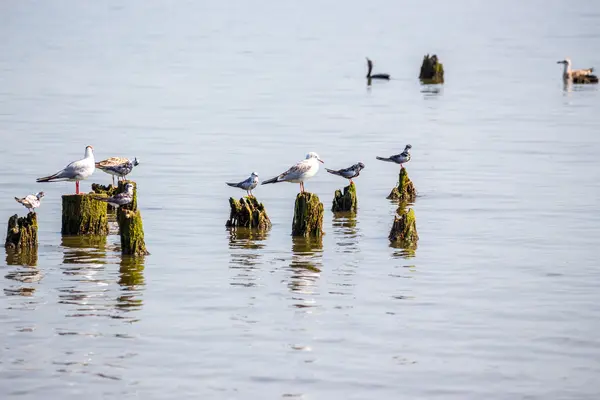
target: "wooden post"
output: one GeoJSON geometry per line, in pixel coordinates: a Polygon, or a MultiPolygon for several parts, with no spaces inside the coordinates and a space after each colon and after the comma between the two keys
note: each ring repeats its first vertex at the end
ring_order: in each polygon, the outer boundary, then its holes
{"type": "Polygon", "coordinates": [[[419,237],[416,228],[416,217],[413,209],[405,209],[401,207],[398,210],[398,215],[394,216],[394,221],[389,236],[389,241],[411,248],[415,248],[419,237]]]}
{"type": "Polygon", "coordinates": [[[392,189],[392,190],[386,199],[395,200],[406,203],[410,202],[414,202],[416,198],[416,190],[412,182],[409,178],[406,168],[401,168],[399,176],[398,186],[392,189]]]}
{"type": "Polygon", "coordinates": [[[150,254],[145,246],[143,225],[141,213],[137,208],[137,184],[133,181],[120,181],[117,190],[115,194],[123,191],[126,183],[130,183],[134,186],[133,195],[133,199],[131,203],[119,207],[117,211],[117,220],[119,228],[121,243],[121,250],[122,254],[138,256],[142,256],[150,254]]]}
{"type": "Polygon", "coordinates": [[[437,56],[435,54],[430,57],[429,54],[424,56],[422,64],[420,71],[419,79],[425,84],[439,84],[444,83],[444,71],[443,64],[440,63],[437,56]]]}
{"type": "Polygon", "coordinates": [[[344,187],[343,192],[339,189],[335,192],[333,201],[332,210],[334,212],[348,212],[346,211],[357,212],[357,201],[356,188],[353,182],[348,186],[344,187]]]}
{"type": "Polygon", "coordinates": [[[323,229],[323,219],[324,207],[317,195],[306,192],[298,194],[296,199],[292,229],[292,236],[309,236],[318,237],[324,234],[323,229]]]}
{"type": "Polygon", "coordinates": [[[38,232],[37,215],[30,211],[27,216],[19,218],[17,214],[14,215],[9,218],[8,223],[7,234],[5,244],[5,248],[10,249],[29,249],[37,247],[38,243],[38,232]]]}
{"type": "Polygon", "coordinates": [[[61,233],[64,235],[108,235],[108,229],[107,208],[105,203],[97,201],[93,198],[93,194],[72,194],[72,195],[62,195],[62,226],[61,233]]]}
{"type": "Polygon", "coordinates": [[[257,198],[248,196],[249,197],[243,197],[238,201],[232,197],[229,199],[230,209],[230,216],[226,223],[226,227],[239,227],[252,228],[260,230],[268,230],[272,225],[265,208],[263,204],[258,202],[257,198]]]}

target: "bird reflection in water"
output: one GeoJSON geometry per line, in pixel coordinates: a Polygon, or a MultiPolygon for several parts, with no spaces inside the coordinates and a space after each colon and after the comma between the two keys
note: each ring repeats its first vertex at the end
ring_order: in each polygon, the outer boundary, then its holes
{"type": "Polygon", "coordinates": [[[254,229],[236,227],[238,228],[228,228],[229,236],[229,245],[231,258],[230,267],[237,272],[232,278],[231,286],[255,287],[257,279],[255,272],[261,262],[261,250],[265,246],[264,241],[268,236],[268,232],[254,229]]]}
{"type": "Polygon", "coordinates": [[[18,268],[7,273],[4,278],[17,282],[4,290],[5,295],[28,296],[34,296],[35,288],[31,284],[40,282],[43,273],[37,268],[38,251],[37,247],[23,249],[6,249],[6,264],[9,266],[17,266],[18,268]]]}
{"type": "Polygon", "coordinates": [[[314,298],[316,282],[321,274],[323,246],[322,237],[314,238],[292,237],[292,259],[290,265],[291,275],[288,283],[288,287],[294,294],[292,298],[295,302],[294,307],[301,308],[314,307],[316,302],[314,298]]]}

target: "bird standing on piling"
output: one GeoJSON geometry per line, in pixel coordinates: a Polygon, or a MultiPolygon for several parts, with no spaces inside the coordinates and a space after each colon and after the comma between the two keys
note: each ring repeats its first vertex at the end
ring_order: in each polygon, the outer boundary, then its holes
{"type": "Polygon", "coordinates": [[[253,197],[252,190],[258,185],[259,181],[258,175],[256,172],[252,172],[250,176],[250,177],[243,181],[236,183],[230,183],[226,182],[226,184],[232,187],[236,187],[241,189],[246,190],[247,193],[249,197],[253,197]]]}
{"type": "Polygon", "coordinates": [[[344,169],[336,170],[325,168],[327,172],[336,175],[340,176],[347,179],[352,183],[353,183],[352,179],[358,177],[361,171],[366,166],[361,162],[344,169]]]}
{"type": "Polygon", "coordinates": [[[21,204],[28,209],[28,211],[36,213],[35,212],[35,208],[38,208],[41,204],[41,200],[43,196],[44,198],[44,192],[39,192],[36,194],[31,194],[23,198],[19,198],[15,197],[16,201],[21,204]]]}
{"type": "Polygon", "coordinates": [[[377,156],[376,159],[383,161],[389,162],[393,162],[399,164],[400,164],[401,168],[404,168],[402,164],[409,162],[411,158],[411,154],[410,153],[412,146],[409,144],[407,144],[403,152],[399,154],[388,157],[389,158],[381,157],[377,156]]]}
{"type": "Polygon", "coordinates": [[[46,182],[69,181],[75,181],[76,185],[76,194],[80,194],[79,189],[79,182],[86,179],[93,174],[95,167],[94,155],[92,146],[87,146],[85,150],[85,154],[84,158],[73,162],[69,164],[63,169],[52,175],[46,177],[38,178],[35,182],[46,182]]]}
{"type": "Polygon", "coordinates": [[[117,210],[119,206],[122,206],[131,203],[133,200],[133,184],[127,183],[124,187],[124,191],[113,196],[109,197],[93,196],[95,200],[106,202],[116,208],[117,210]]]}
{"type": "Polygon", "coordinates": [[[121,180],[124,180],[125,176],[132,172],[133,168],[134,167],[139,165],[139,160],[136,158],[132,161],[126,158],[118,157],[111,157],[107,159],[96,163],[95,162],[95,167],[108,174],[112,175],[113,182],[113,186],[115,186],[114,177],[117,176],[117,179],[121,178],[121,180]]]}
{"type": "Polygon", "coordinates": [[[300,161],[285,172],[271,179],[262,182],[262,185],[273,183],[281,182],[300,183],[300,192],[304,193],[304,181],[311,178],[316,175],[319,169],[319,163],[324,163],[315,152],[311,152],[306,155],[305,160],[300,161]]]}

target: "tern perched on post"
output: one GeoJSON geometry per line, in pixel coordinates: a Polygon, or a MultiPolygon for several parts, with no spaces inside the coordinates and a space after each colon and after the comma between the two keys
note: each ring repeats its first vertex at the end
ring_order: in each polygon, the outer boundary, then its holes
{"type": "Polygon", "coordinates": [[[253,196],[252,191],[258,185],[259,181],[258,175],[256,172],[252,172],[250,176],[246,180],[236,183],[232,183],[226,182],[226,184],[232,187],[236,187],[247,191],[248,196],[252,197],[253,196]]]}
{"type": "Polygon", "coordinates": [[[408,162],[409,160],[410,162],[411,156],[410,151],[412,147],[410,144],[407,144],[403,152],[399,154],[388,157],[389,158],[381,157],[377,156],[376,159],[383,161],[389,162],[393,162],[399,164],[400,164],[401,168],[404,168],[403,164],[408,162]]]}
{"type": "Polygon", "coordinates": [[[340,176],[347,179],[352,183],[353,183],[352,179],[359,176],[361,170],[365,168],[365,165],[361,162],[344,169],[336,170],[325,168],[327,172],[336,175],[340,176]]]}

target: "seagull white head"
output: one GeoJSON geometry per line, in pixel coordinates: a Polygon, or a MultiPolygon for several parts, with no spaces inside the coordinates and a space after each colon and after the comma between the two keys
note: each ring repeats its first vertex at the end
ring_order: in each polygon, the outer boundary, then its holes
{"type": "Polygon", "coordinates": [[[252,172],[251,175],[253,177],[258,177],[258,173],[254,172],[252,172]]]}
{"type": "Polygon", "coordinates": [[[93,147],[90,145],[88,145],[85,150],[85,157],[89,157],[89,156],[93,155],[93,147]]]}
{"type": "Polygon", "coordinates": [[[319,155],[315,152],[310,152],[306,155],[306,159],[309,159],[314,158],[319,161],[319,162],[324,163],[324,161],[320,159],[319,155]]]}

